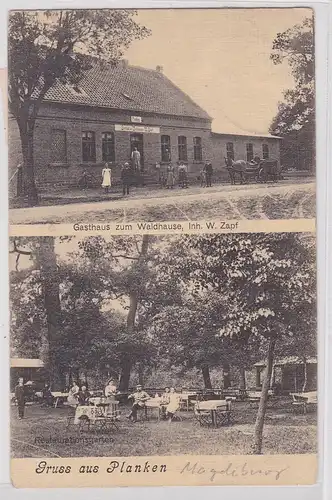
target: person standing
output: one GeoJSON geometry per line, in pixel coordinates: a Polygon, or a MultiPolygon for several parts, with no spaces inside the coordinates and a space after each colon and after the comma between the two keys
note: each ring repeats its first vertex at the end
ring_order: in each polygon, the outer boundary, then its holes
{"type": "Polygon", "coordinates": [[[15,397],[17,402],[18,408],[18,418],[20,419],[24,418],[25,400],[26,395],[25,392],[25,388],[23,382],[23,378],[18,378],[18,383],[15,388],[15,397]]]}
{"type": "Polygon", "coordinates": [[[102,186],[105,190],[106,193],[108,193],[111,186],[111,170],[109,167],[108,163],[105,163],[105,166],[102,171],[102,186]]]}
{"type": "Polygon", "coordinates": [[[181,162],[179,166],[179,171],[178,169],[179,175],[179,184],[181,187],[182,188],[187,188],[188,186],[188,170],[186,165],[182,162],[181,162]]]}
{"type": "Polygon", "coordinates": [[[137,148],[135,146],[131,154],[132,166],[136,173],[140,172],[141,168],[141,157],[140,153],[137,148]]]}
{"type": "Polygon", "coordinates": [[[128,163],[125,163],[121,171],[121,177],[123,189],[123,195],[125,196],[126,194],[129,195],[129,191],[131,180],[131,171],[130,167],[128,163]]]}
{"type": "Polygon", "coordinates": [[[175,181],[174,169],[172,164],[170,163],[167,167],[167,172],[166,185],[167,189],[173,189],[175,181]]]}
{"type": "Polygon", "coordinates": [[[211,187],[212,185],[212,181],[213,169],[212,164],[210,161],[206,161],[204,168],[206,179],[206,187],[211,187]]]}

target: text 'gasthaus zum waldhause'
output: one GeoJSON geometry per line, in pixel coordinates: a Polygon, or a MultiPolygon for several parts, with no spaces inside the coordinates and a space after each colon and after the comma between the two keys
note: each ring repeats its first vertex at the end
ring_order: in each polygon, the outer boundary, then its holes
{"type": "Polygon", "coordinates": [[[136,233],[164,233],[201,232],[218,232],[222,231],[227,232],[239,231],[239,221],[201,221],[197,222],[193,221],[187,221],[183,222],[154,222],[114,223],[78,223],[73,225],[74,232],[90,232],[97,231],[117,233],[122,233],[122,234],[135,232],[136,233]]]}

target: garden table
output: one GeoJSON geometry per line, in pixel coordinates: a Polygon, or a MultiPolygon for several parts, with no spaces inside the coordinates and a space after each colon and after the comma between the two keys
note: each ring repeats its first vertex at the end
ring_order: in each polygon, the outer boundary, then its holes
{"type": "Polygon", "coordinates": [[[159,422],[161,414],[162,398],[160,397],[155,397],[157,398],[152,398],[146,401],[144,407],[144,412],[146,420],[148,420],[148,413],[149,409],[151,414],[155,411],[153,410],[158,410],[158,414],[157,417],[159,422]]]}
{"type": "Polygon", "coordinates": [[[226,400],[206,400],[208,401],[197,402],[194,409],[196,417],[201,425],[212,425],[212,427],[219,427],[217,426],[230,422],[231,410],[231,402],[226,400]]]}

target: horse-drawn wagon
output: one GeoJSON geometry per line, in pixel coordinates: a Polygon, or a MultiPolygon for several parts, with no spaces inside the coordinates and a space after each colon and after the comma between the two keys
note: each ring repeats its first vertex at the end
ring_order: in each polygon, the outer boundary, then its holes
{"type": "Polygon", "coordinates": [[[235,161],[230,158],[225,158],[226,167],[230,176],[231,184],[236,184],[236,180],[238,177],[241,184],[245,183],[252,179],[255,182],[261,182],[265,183],[270,180],[276,182],[281,178],[281,168],[277,159],[261,159],[257,156],[251,163],[243,160],[237,160],[235,161]]]}

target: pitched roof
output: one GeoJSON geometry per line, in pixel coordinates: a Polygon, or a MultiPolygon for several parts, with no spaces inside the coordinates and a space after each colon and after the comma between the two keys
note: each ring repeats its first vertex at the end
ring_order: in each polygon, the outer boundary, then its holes
{"type": "Polygon", "coordinates": [[[58,82],[47,92],[44,101],[49,101],[119,109],[135,112],[144,112],[196,118],[211,120],[208,114],[188,96],[159,71],[139,67],[120,64],[115,67],[102,67],[96,63],[93,68],[87,71],[79,84],[79,93],[70,86],[58,82]]]}
{"type": "Polygon", "coordinates": [[[27,358],[11,358],[10,363],[11,368],[40,368],[44,366],[44,365],[43,361],[39,359],[27,358]]]}
{"type": "MultiPolygon", "coordinates": [[[[280,358],[276,360],[275,359],[274,365],[277,366],[288,365],[288,364],[292,365],[303,364],[303,360],[299,357],[295,356],[289,356],[287,357],[280,358]]],[[[307,364],[317,364],[317,358],[315,357],[310,357],[306,359],[307,364]]],[[[254,366],[259,367],[263,367],[267,366],[265,361],[261,361],[254,364],[254,366]]]]}

